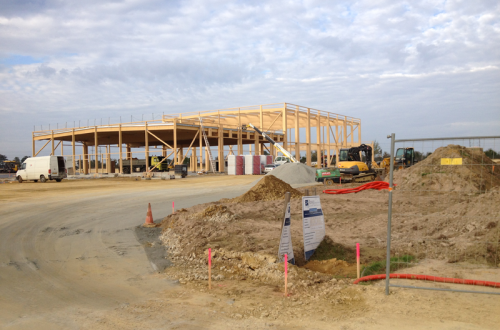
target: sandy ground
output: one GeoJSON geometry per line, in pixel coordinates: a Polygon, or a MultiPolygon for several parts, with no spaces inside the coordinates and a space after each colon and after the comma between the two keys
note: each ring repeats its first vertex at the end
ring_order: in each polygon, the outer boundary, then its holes
{"type": "MultiPolygon", "coordinates": [[[[343,280],[319,283],[318,291],[291,289],[291,297],[284,298],[280,284],[272,281],[268,284],[248,278],[224,279],[214,282],[213,290],[208,293],[206,280],[194,281],[181,284],[165,272],[158,273],[148,257],[146,245],[158,244],[154,239],[138,241],[135,227],[144,221],[147,203],[151,203],[156,221],[171,212],[171,201],[175,199],[177,209],[237,196],[244,192],[256,177],[202,177],[168,181],[138,181],[127,179],[114,179],[66,181],[59,183],[0,184],[0,327],[6,329],[276,329],[388,329],[497,329],[500,322],[500,296],[401,289],[393,288],[389,297],[384,295],[383,282],[354,286],[343,280]],[[329,293],[322,296],[321,290],[329,293]]],[[[371,192],[364,195],[343,196],[328,208],[327,227],[336,240],[353,241],[363,237],[363,245],[377,239],[379,234],[354,233],[362,225],[371,204],[383,208],[384,192],[371,192]],[[343,229],[335,232],[337,223],[344,223],[343,229]],[[351,219],[356,207],[360,211],[351,219]]],[[[448,273],[454,265],[441,260],[428,260],[411,269],[416,273],[448,273]]],[[[459,268],[463,278],[479,276],[498,281],[498,270],[476,266],[459,268]]],[[[188,263],[176,260],[170,269],[188,272],[188,263]]],[[[214,273],[219,274],[226,261],[214,259],[214,273]]],[[[412,281],[393,281],[412,286],[412,281]]],[[[450,287],[449,284],[431,284],[437,287],[450,287]]],[[[317,276],[308,272],[313,282],[317,276]]],[[[297,214],[292,214],[293,220],[297,221],[297,214]]]]}

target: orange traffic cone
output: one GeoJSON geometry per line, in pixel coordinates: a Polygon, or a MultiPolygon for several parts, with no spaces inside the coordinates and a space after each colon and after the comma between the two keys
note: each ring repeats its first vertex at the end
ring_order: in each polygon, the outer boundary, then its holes
{"type": "Polygon", "coordinates": [[[154,225],[154,223],[151,208],[150,202],[149,204],[148,202],[148,207],[147,214],[144,225],[154,225]]]}

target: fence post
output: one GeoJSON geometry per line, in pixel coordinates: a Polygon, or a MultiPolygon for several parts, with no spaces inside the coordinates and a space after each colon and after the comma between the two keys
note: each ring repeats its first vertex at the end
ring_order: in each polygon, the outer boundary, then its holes
{"type": "Polygon", "coordinates": [[[395,133],[393,133],[387,137],[391,139],[390,172],[389,188],[388,205],[388,213],[387,236],[387,241],[386,264],[386,273],[385,294],[389,296],[390,272],[390,257],[391,235],[391,231],[392,209],[392,201],[393,179],[394,165],[395,133]]]}

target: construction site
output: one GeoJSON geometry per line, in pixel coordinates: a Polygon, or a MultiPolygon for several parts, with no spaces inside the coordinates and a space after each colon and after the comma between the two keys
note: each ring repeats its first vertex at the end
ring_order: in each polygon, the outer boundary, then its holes
{"type": "Polygon", "coordinates": [[[155,328],[178,329],[360,329],[415,328],[462,329],[497,329],[500,323],[500,167],[498,160],[500,137],[438,137],[398,140],[394,134],[388,136],[391,145],[390,156],[375,162],[375,143],[362,140],[360,119],[287,103],[282,103],[163,116],[159,119],[33,131],[33,154],[13,177],[0,183],[0,247],[3,252],[0,258],[0,321],[5,329],[144,329],[155,328]],[[54,171],[29,177],[29,166],[42,158],[56,157],[63,176],[56,176],[54,171]]]}

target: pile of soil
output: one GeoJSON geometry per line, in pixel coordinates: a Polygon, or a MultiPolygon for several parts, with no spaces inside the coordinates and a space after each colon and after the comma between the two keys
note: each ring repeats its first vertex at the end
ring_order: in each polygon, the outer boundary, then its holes
{"type": "MultiPolygon", "coordinates": [[[[494,187],[500,187],[500,170],[499,166],[494,167],[495,163],[481,151],[473,148],[468,148],[457,145],[449,145],[437,149],[427,158],[411,167],[394,173],[394,182],[398,185],[397,189],[417,191],[458,191],[471,193],[487,191],[494,187]],[[462,158],[462,165],[441,165],[441,158],[462,158]]],[[[390,180],[387,176],[386,181],[390,180]]]]}
{"type": "Polygon", "coordinates": [[[321,273],[334,275],[338,277],[347,276],[351,277],[351,278],[356,276],[357,268],[356,264],[350,264],[343,260],[338,260],[335,258],[328,260],[313,260],[307,263],[304,268],[321,273]]]}
{"type": "Polygon", "coordinates": [[[311,167],[301,163],[287,163],[277,167],[265,176],[274,176],[279,179],[289,184],[294,184],[315,183],[316,171],[315,169],[311,167]]]}
{"type": "Polygon", "coordinates": [[[194,216],[198,219],[202,219],[203,221],[216,222],[228,222],[236,218],[232,212],[228,210],[227,206],[221,205],[211,205],[205,209],[201,212],[195,214],[194,216]]]}
{"type": "Polygon", "coordinates": [[[291,198],[299,198],[303,196],[299,191],[291,187],[290,185],[274,176],[270,175],[266,175],[253,187],[248,191],[244,194],[231,200],[233,203],[248,202],[261,201],[282,200],[286,192],[291,192],[291,198]]]}

